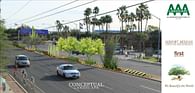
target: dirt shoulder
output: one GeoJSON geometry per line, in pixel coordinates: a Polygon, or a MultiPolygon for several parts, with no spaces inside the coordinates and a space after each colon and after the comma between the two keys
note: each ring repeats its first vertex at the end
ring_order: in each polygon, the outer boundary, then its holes
{"type": "Polygon", "coordinates": [[[1,75],[6,81],[9,87],[9,92],[7,93],[28,93],[26,92],[25,91],[21,86],[10,74],[6,73],[0,73],[0,77],[1,75]]]}

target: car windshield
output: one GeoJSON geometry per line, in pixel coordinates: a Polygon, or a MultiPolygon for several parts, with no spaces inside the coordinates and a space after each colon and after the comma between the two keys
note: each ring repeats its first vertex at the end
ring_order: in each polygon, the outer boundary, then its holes
{"type": "Polygon", "coordinates": [[[63,70],[74,70],[76,69],[72,66],[65,66],[64,65],[63,70]]]}
{"type": "Polygon", "coordinates": [[[25,57],[18,57],[17,60],[27,60],[29,58],[25,57]]]}

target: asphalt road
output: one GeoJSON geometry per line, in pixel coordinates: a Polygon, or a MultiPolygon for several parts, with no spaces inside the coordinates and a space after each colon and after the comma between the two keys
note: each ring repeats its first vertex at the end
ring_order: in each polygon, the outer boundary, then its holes
{"type": "Polygon", "coordinates": [[[9,49],[8,54],[8,56],[14,65],[14,61],[15,55],[20,54],[24,54],[30,57],[31,61],[31,67],[27,68],[19,68],[22,69],[26,69],[28,75],[31,75],[35,77],[35,83],[37,87],[43,90],[43,93],[161,93],[161,83],[154,81],[144,79],[127,75],[110,71],[95,68],[78,64],[73,63],[79,70],[81,73],[81,77],[78,79],[65,79],[56,75],[56,66],[63,63],[71,63],[66,61],[58,59],[52,58],[31,52],[16,48],[12,48],[14,49],[9,49]],[[88,83],[87,87],[81,88],[83,89],[78,89],[78,86],[75,90],[76,83],[77,84],[81,84],[88,83]],[[99,86],[96,86],[98,82],[99,86]],[[90,83],[91,85],[88,84],[90,83]]]}
{"type": "MultiPolygon", "coordinates": [[[[141,62],[134,61],[130,60],[126,60],[125,57],[125,55],[121,56],[120,56],[114,55],[119,58],[119,62],[118,63],[119,67],[122,67],[134,69],[140,71],[151,74],[159,76],[161,76],[161,66],[159,65],[150,64],[141,62]]],[[[92,56],[93,59],[100,64],[102,64],[102,62],[100,57],[101,56],[96,55],[92,56]]],[[[42,50],[47,51],[48,43],[44,44],[46,45],[38,45],[37,47],[42,50]]],[[[79,56],[80,58],[85,59],[86,59],[86,56],[80,55],[79,56]]],[[[63,55],[64,55],[64,53],[60,53],[63,55]]]]}

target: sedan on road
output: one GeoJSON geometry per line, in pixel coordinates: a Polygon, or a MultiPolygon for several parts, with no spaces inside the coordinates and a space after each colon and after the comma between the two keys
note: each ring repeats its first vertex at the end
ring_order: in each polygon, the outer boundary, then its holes
{"type": "Polygon", "coordinates": [[[25,55],[16,55],[15,58],[15,65],[16,67],[21,66],[26,66],[30,67],[30,63],[29,58],[25,55]]]}
{"type": "Polygon", "coordinates": [[[57,75],[62,76],[66,78],[79,78],[80,76],[80,72],[71,64],[62,64],[58,66],[57,67],[57,75]]]}

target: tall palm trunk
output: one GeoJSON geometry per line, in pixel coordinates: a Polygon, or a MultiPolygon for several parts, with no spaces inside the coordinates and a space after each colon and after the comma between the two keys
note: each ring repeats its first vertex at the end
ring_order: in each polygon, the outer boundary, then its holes
{"type": "Polygon", "coordinates": [[[142,18],[141,20],[141,33],[142,31],[142,18]]]}
{"type": "Polygon", "coordinates": [[[121,31],[123,31],[123,18],[121,24],[122,28],[121,26],[121,31]]]}
{"type": "Polygon", "coordinates": [[[140,32],[140,22],[138,20],[138,32],[140,32]]]}
{"type": "Polygon", "coordinates": [[[147,29],[148,19],[146,19],[145,30],[146,32],[147,29]]]}

